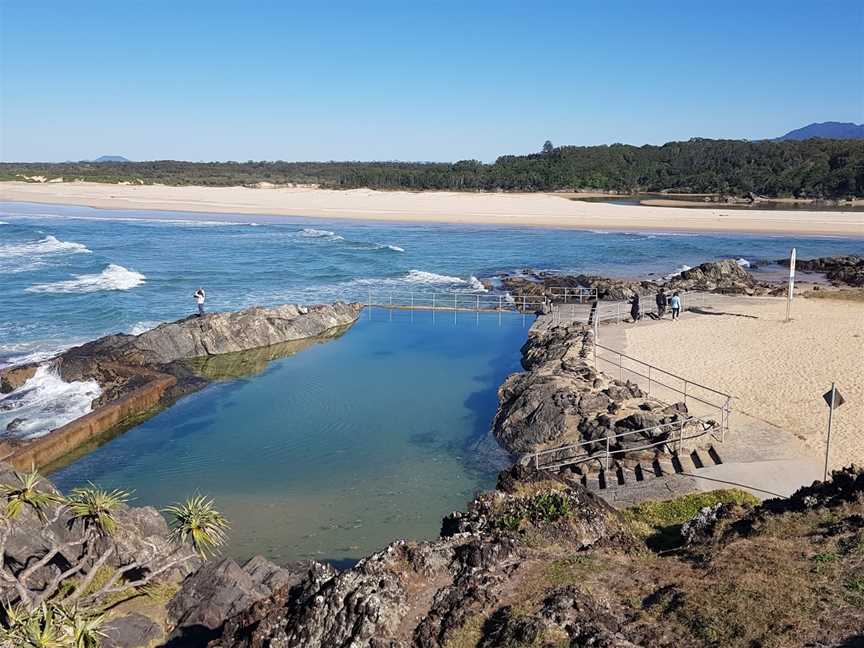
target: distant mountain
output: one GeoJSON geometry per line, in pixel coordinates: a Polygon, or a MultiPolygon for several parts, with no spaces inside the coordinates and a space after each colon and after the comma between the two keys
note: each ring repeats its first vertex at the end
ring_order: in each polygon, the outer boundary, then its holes
{"type": "Polygon", "coordinates": [[[112,155],[104,155],[92,161],[99,163],[102,162],[129,162],[131,161],[122,156],[112,155]]]}
{"type": "Polygon", "coordinates": [[[780,137],[775,139],[779,141],[788,140],[805,140],[813,138],[832,139],[847,139],[857,140],[864,139],[864,124],[860,124],[837,122],[824,122],[822,123],[812,123],[799,129],[793,130],[780,137]]]}

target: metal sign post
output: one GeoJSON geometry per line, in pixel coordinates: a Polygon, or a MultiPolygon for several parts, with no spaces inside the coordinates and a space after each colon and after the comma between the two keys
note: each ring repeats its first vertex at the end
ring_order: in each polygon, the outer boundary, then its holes
{"type": "Polygon", "coordinates": [[[786,315],[785,321],[789,322],[791,318],[791,308],[793,296],[795,275],[796,255],[796,248],[792,248],[790,257],[787,300],[786,315]]]}
{"type": "Polygon", "coordinates": [[[827,434],[826,451],[823,481],[827,481],[829,466],[830,449],[833,417],[834,410],[843,404],[845,400],[836,388],[836,384],[832,383],[831,389],[823,395],[823,398],[829,406],[828,433],[827,434]]]}

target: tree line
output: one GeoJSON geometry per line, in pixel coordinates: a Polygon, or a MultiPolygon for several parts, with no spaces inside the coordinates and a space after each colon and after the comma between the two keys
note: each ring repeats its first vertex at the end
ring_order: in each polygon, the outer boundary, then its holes
{"type": "Polygon", "coordinates": [[[166,160],[137,162],[0,163],[0,180],[20,179],[24,176],[62,177],[67,181],[77,179],[98,182],[140,182],[152,184],[221,186],[250,185],[262,182],[277,184],[314,184],[329,188],[355,188],[474,191],[557,191],[590,190],[626,193],[653,192],[706,193],[730,195],[754,194],[774,197],[837,198],[864,195],[864,141],[812,139],[801,141],[756,141],[693,139],[685,142],[671,142],[663,145],[553,146],[546,141],[541,152],[525,155],[505,155],[490,164],[471,159],[450,163],[396,162],[304,162],[262,161],[198,163],[166,160]]]}

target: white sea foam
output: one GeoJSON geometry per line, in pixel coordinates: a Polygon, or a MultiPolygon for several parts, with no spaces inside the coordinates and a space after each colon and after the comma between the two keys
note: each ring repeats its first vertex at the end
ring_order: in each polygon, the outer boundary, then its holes
{"type": "Polygon", "coordinates": [[[51,235],[48,235],[37,241],[0,245],[0,258],[29,257],[56,254],[92,253],[83,243],[63,241],[51,235]]]}
{"type": "Polygon", "coordinates": [[[0,225],[8,225],[9,223],[4,221],[0,221],[0,225]]]}
{"type": "Polygon", "coordinates": [[[8,394],[0,395],[0,433],[5,433],[18,438],[33,438],[41,436],[91,411],[91,402],[102,393],[97,381],[64,382],[55,370],[46,364],[38,367],[35,374],[16,390],[8,394]]]}
{"type": "Polygon", "coordinates": [[[477,292],[487,292],[486,288],[478,278],[472,275],[469,279],[468,283],[472,291],[477,292]]]}
{"type": "Polygon", "coordinates": [[[384,247],[392,251],[397,252],[404,253],[405,249],[399,246],[393,245],[386,245],[382,247],[384,247]]]}
{"type": "Polygon", "coordinates": [[[143,321],[139,321],[129,328],[129,334],[134,335],[140,335],[158,326],[162,322],[154,320],[147,320],[143,321]]]}
{"type": "Polygon", "coordinates": [[[312,228],[304,228],[300,231],[300,235],[307,238],[326,238],[332,240],[344,240],[344,237],[341,236],[332,231],[312,228]]]}
{"type": "Polygon", "coordinates": [[[738,258],[736,262],[739,266],[743,268],[747,268],[751,267],[751,262],[748,260],[744,258],[738,258]]]}
{"type": "Polygon", "coordinates": [[[26,289],[28,293],[87,293],[105,290],[129,290],[145,283],[146,277],[142,274],[116,264],[109,264],[101,273],[88,275],[74,275],[73,279],[53,283],[41,284],[36,284],[26,289]]]}
{"type": "Polygon", "coordinates": [[[665,276],[664,279],[668,281],[678,276],[683,272],[691,269],[691,266],[685,264],[680,266],[673,272],[665,276]]]}
{"type": "Polygon", "coordinates": [[[416,284],[445,285],[467,285],[469,282],[458,277],[445,275],[426,271],[411,269],[404,278],[407,283],[416,284]]]}

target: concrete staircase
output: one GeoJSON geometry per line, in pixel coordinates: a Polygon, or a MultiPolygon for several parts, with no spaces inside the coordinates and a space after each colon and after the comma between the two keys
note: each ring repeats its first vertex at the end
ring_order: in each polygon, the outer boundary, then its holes
{"type": "Polygon", "coordinates": [[[722,464],[723,460],[715,447],[711,446],[675,453],[657,452],[652,459],[615,461],[610,464],[608,471],[601,469],[592,469],[582,466],[583,474],[572,476],[589,490],[600,492],[642,484],[671,475],[692,475],[702,468],[722,464]]]}

